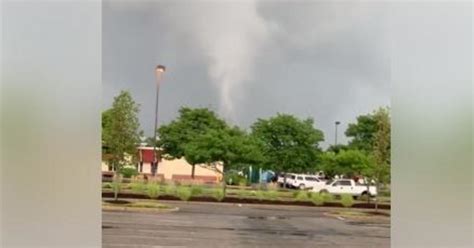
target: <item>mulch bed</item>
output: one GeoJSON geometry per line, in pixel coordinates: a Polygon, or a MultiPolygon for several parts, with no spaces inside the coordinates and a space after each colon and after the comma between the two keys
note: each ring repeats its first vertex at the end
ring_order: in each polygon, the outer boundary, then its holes
{"type": "MultiPolygon", "coordinates": [[[[225,197],[221,202],[231,203],[252,204],[260,204],[283,205],[307,206],[311,206],[318,207],[311,202],[307,201],[293,201],[271,200],[263,200],[247,198],[225,197]]],[[[119,193],[119,198],[144,199],[150,199],[147,195],[132,193],[119,193]]],[[[198,197],[191,197],[189,201],[204,202],[220,202],[212,197],[200,196],[198,197]]],[[[374,209],[376,204],[361,203],[354,203],[351,208],[370,209],[374,209]]],[[[181,201],[178,197],[167,195],[163,195],[158,197],[159,200],[172,200],[181,201]]],[[[326,202],[322,207],[343,207],[341,203],[335,202],[326,202]]],[[[102,192],[102,198],[109,198],[114,197],[113,192],[102,192]]],[[[388,204],[378,204],[378,209],[390,210],[391,206],[388,204]]]]}

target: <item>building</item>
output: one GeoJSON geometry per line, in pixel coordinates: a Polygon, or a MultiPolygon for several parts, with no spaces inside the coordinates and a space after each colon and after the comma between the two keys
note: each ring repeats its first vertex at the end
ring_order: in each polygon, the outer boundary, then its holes
{"type": "MultiPolygon", "coordinates": [[[[167,181],[191,181],[205,183],[218,183],[222,178],[221,174],[208,166],[202,165],[195,165],[195,174],[194,181],[191,177],[192,166],[183,158],[168,160],[161,157],[159,151],[157,152],[158,160],[158,169],[156,175],[157,178],[167,181]]],[[[140,175],[151,177],[152,173],[153,147],[142,147],[138,147],[138,161],[136,167],[140,175]]],[[[112,168],[108,166],[105,162],[102,162],[102,170],[103,174],[109,174],[112,172],[112,168]]],[[[217,170],[222,171],[223,165],[217,165],[217,170]]]]}

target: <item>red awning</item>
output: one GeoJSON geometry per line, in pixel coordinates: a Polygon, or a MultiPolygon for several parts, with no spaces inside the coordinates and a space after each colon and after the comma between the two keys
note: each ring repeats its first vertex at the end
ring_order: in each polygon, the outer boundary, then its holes
{"type": "MultiPolygon", "coordinates": [[[[141,161],[145,163],[149,163],[153,162],[153,150],[149,149],[144,150],[140,149],[139,151],[141,154],[141,161]]],[[[158,160],[161,161],[161,157],[158,155],[160,155],[158,151],[157,152],[158,160]]]]}

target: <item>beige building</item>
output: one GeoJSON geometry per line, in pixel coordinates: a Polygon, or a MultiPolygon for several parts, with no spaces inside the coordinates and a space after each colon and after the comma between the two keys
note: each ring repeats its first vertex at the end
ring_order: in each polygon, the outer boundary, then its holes
{"type": "MultiPolygon", "coordinates": [[[[216,165],[214,170],[214,166],[202,165],[195,165],[195,176],[193,181],[191,177],[192,167],[184,158],[168,160],[160,157],[158,153],[158,169],[156,175],[160,179],[176,181],[191,181],[206,183],[217,183],[222,179],[222,175],[217,171],[222,171],[223,167],[221,164],[216,165]]],[[[152,174],[153,147],[138,147],[138,158],[140,162],[137,165],[137,169],[142,176],[146,176],[150,178],[152,174]]],[[[102,171],[106,174],[113,170],[106,163],[102,162],[102,171]]]]}

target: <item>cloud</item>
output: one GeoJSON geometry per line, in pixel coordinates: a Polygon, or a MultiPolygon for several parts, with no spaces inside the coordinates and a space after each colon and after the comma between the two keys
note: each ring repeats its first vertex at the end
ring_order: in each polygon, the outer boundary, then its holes
{"type": "Polygon", "coordinates": [[[160,12],[166,16],[166,22],[172,25],[173,30],[194,41],[195,46],[208,61],[207,67],[209,77],[219,93],[219,112],[229,119],[235,119],[235,109],[236,99],[243,97],[242,85],[251,81],[255,72],[255,62],[259,52],[268,40],[270,32],[266,21],[257,13],[257,1],[243,1],[241,2],[224,2],[216,3],[196,2],[191,6],[175,5],[165,11],[160,12]],[[167,13],[179,13],[178,16],[167,13]]]}

